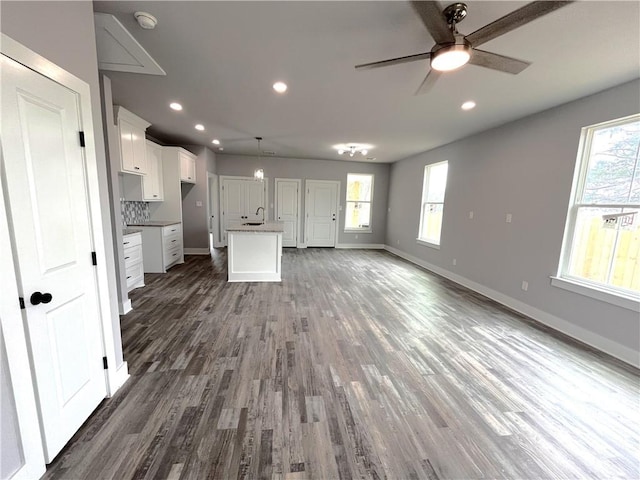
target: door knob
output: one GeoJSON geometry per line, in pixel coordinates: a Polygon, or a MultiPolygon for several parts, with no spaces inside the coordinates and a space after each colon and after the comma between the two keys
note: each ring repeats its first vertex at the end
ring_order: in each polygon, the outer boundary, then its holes
{"type": "Polygon", "coordinates": [[[52,295],[49,293],[34,292],[31,296],[30,299],[30,303],[35,306],[41,303],[46,304],[50,303],[52,300],[52,295]]]}

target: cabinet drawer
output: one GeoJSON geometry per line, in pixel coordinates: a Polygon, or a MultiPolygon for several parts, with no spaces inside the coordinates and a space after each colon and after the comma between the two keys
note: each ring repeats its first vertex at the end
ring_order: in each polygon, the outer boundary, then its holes
{"type": "Polygon", "coordinates": [[[135,245],[124,249],[124,254],[125,268],[129,268],[132,265],[143,262],[143,256],[142,245],[135,245]]]}
{"type": "Polygon", "coordinates": [[[142,235],[139,233],[135,233],[129,235],[123,236],[123,245],[125,249],[136,245],[141,245],[142,243],[142,235]]]}
{"type": "Polygon", "coordinates": [[[126,279],[127,289],[129,290],[136,285],[143,284],[144,272],[142,261],[138,263],[126,268],[126,279]]]}
{"type": "Polygon", "coordinates": [[[181,224],[175,224],[163,227],[163,236],[166,237],[174,235],[178,235],[181,236],[182,234],[182,228],[181,224]]]}
{"type": "Polygon", "coordinates": [[[165,266],[170,265],[177,261],[181,260],[183,252],[182,251],[182,246],[181,244],[164,252],[164,262],[165,266]]]}

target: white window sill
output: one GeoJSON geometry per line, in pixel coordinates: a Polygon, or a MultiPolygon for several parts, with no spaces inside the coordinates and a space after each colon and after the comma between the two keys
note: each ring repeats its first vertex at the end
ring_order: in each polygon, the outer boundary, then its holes
{"type": "Polygon", "coordinates": [[[554,276],[551,276],[551,285],[595,299],[637,312],[640,312],[640,298],[636,298],[619,293],[605,290],[592,285],[575,280],[571,280],[554,276]]]}
{"type": "Polygon", "coordinates": [[[439,250],[440,249],[440,245],[418,238],[417,237],[416,241],[418,244],[429,247],[435,249],[439,250]]]}
{"type": "Polygon", "coordinates": [[[346,229],[345,228],[344,233],[372,233],[372,229],[346,229]]]}

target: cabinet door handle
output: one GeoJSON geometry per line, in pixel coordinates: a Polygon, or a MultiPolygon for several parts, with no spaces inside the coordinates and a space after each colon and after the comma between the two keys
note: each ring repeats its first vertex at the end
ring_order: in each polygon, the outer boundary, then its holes
{"type": "Polygon", "coordinates": [[[130,243],[131,242],[123,242],[124,245],[126,245],[130,243]]]}
{"type": "Polygon", "coordinates": [[[126,279],[130,279],[131,277],[132,276],[127,276],[126,279]]]}
{"type": "Polygon", "coordinates": [[[152,196],[156,198],[159,196],[155,194],[152,196]]]}
{"type": "Polygon", "coordinates": [[[173,255],[174,257],[177,256],[177,253],[174,253],[173,255]]]}
{"type": "Polygon", "coordinates": [[[134,166],[134,169],[139,170],[140,170],[140,167],[136,166],[134,166]]]}
{"type": "Polygon", "coordinates": [[[126,260],[130,258],[131,257],[126,256],[128,257],[123,258],[126,260]]]}

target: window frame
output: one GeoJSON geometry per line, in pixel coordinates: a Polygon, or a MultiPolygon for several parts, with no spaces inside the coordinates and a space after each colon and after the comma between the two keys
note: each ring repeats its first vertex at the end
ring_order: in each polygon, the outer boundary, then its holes
{"type": "MultiPolygon", "coordinates": [[[[610,128],[629,123],[640,121],[640,113],[592,125],[582,128],[574,171],[573,180],[563,235],[562,245],[557,273],[551,277],[551,285],[625,308],[640,312],[640,294],[632,290],[598,282],[574,275],[569,272],[578,215],[581,208],[601,208],[640,209],[640,203],[611,203],[603,204],[582,202],[589,168],[593,139],[596,132],[605,128],[610,128]]],[[[609,279],[611,274],[611,265],[615,258],[615,253],[618,244],[617,236],[609,267],[609,279]]]]}
{"type": "Polygon", "coordinates": [[[345,196],[344,231],[346,233],[373,233],[372,227],[373,219],[373,203],[374,195],[375,175],[372,173],[348,173],[347,175],[345,196]],[[371,177],[370,201],[360,201],[349,200],[348,196],[349,194],[349,176],[366,176],[371,177]],[[347,227],[347,220],[348,204],[350,203],[365,203],[369,204],[369,227],[347,227]]]}
{"type": "Polygon", "coordinates": [[[418,225],[418,234],[416,241],[418,244],[430,247],[436,249],[440,249],[442,238],[442,226],[444,222],[444,210],[449,174],[448,160],[432,163],[434,164],[425,165],[423,173],[423,181],[421,202],[420,215],[418,225]],[[437,242],[422,236],[423,228],[424,211],[426,205],[442,205],[442,220],[440,228],[440,237],[437,242]],[[447,174],[445,182],[444,193],[442,202],[428,202],[428,196],[429,192],[428,187],[432,168],[439,166],[444,164],[447,164],[447,174]]]}

